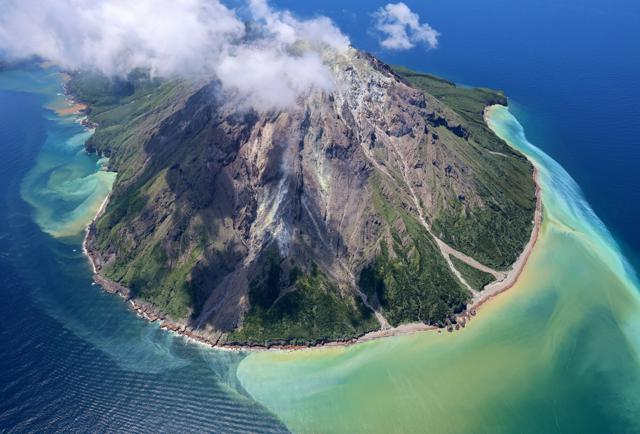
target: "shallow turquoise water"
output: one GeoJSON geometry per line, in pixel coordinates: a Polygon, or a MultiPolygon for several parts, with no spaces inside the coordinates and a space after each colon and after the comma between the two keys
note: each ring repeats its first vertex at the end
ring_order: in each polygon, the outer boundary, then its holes
{"type": "Polygon", "coordinates": [[[53,236],[59,238],[76,236],[96,213],[99,207],[108,194],[115,179],[116,173],[100,170],[105,162],[84,152],[84,143],[92,133],[86,130],[73,119],[54,120],[57,124],[57,128],[49,134],[37,159],[36,165],[28,172],[23,181],[21,191],[23,199],[34,208],[34,219],[43,230],[53,236]]]}

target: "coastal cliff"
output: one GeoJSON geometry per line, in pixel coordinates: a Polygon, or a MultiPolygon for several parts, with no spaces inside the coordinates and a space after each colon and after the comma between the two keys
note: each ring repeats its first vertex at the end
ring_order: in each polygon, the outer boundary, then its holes
{"type": "Polygon", "coordinates": [[[402,325],[449,326],[492,285],[503,283],[531,238],[537,202],[532,164],[488,130],[482,116],[487,105],[507,103],[503,95],[490,90],[458,88],[451,82],[399,68],[393,69],[367,54],[351,49],[329,61],[336,85],[332,91],[311,90],[301,98],[297,107],[285,111],[240,109],[233,99],[222,98],[216,83],[150,79],[141,73],[117,81],[88,73],[74,73],[67,90],[89,106],[89,121],[98,126],[86,149],[107,156],[118,176],[108,203],[89,229],[84,245],[95,267],[96,281],[109,291],[119,293],[151,320],[161,319],[167,327],[215,345],[311,345],[333,341],[345,341],[402,325]]]}

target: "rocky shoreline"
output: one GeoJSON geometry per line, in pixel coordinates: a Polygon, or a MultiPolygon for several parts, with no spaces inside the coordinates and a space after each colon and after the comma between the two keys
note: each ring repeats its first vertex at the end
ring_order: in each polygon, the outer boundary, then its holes
{"type": "MultiPolygon", "coordinates": [[[[291,345],[284,341],[266,345],[241,345],[223,342],[224,334],[213,330],[194,329],[185,322],[174,320],[151,304],[134,296],[129,289],[110,280],[101,274],[102,269],[105,262],[95,247],[94,223],[103,213],[110,197],[105,198],[96,215],[87,227],[82,247],[93,268],[93,280],[107,292],[121,296],[135,313],[150,322],[158,322],[161,328],[174,332],[187,338],[214,348],[226,350],[260,351],[269,350],[295,350],[326,346],[345,346],[381,338],[411,334],[424,331],[433,330],[453,332],[462,328],[476,315],[478,308],[497,295],[511,288],[517,281],[537,240],[542,220],[542,205],[539,185],[537,181],[537,171],[534,167],[533,177],[536,187],[536,207],[531,235],[520,256],[501,280],[488,285],[483,291],[474,292],[474,297],[464,311],[446,320],[444,324],[432,325],[421,323],[408,323],[395,327],[379,329],[347,340],[335,341],[324,341],[308,345],[291,345]]],[[[87,120],[84,127],[91,128],[96,127],[87,120]]],[[[485,109],[485,122],[490,110],[490,105],[485,109]]]]}

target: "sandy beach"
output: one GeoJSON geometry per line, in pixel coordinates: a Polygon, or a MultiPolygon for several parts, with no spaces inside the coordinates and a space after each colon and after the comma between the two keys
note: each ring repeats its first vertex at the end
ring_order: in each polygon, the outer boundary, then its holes
{"type": "Polygon", "coordinates": [[[69,99],[70,105],[66,107],[54,109],[57,115],[63,117],[73,115],[78,115],[84,113],[88,107],[86,104],[75,102],[69,99]]]}
{"type": "Polygon", "coordinates": [[[63,117],[82,114],[86,112],[88,108],[88,105],[77,101],[74,98],[67,90],[67,84],[71,79],[71,75],[66,72],[60,72],[60,76],[62,77],[62,82],[64,89],[65,101],[66,105],[63,107],[58,107],[54,108],[54,110],[58,116],[63,117]]]}

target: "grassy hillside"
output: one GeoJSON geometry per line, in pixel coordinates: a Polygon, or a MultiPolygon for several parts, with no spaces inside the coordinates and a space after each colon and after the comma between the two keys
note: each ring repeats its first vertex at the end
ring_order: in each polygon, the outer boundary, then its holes
{"type": "Polygon", "coordinates": [[[484,287],[495,280],[494,276],[488,273],[479,270],[468,265],[454,256],[450,256],[451,259],[454,266],[461,274],[464,280],[476,291],[482,291],[484,287]]]}
{"type": "MultiPolygon", "coordinates": [[[[174,318],[188,318],[198,304],[189,276],[203,253],[204,243],[192,243],[176,258],[174,252],[166,248],[165,241],[170,226],[180,226],[180,221],[151,221],[136,240],[123,235],[127,228],[136,226],[135,219],[162,204],[167,207],[167,213],[176,206],[175,198],[167,179],[169,172],[160,168],[146,171],[150,156],[144,146],[157,131],[160,123],[181,107],[193,91],[193,86],[183,82],[171,80],[152,80],[142,72],[134,73],[125,79],[111,78],[92,72],[75,73],[67,85],[69,92],[90,106],[89,120],[98,126],[86,145],[88,150],[110,157],[109,166],[118,173],[108,207],[96,224],[97,247],[102,253],[117,252],[115,259],[103,271],[105,276],[131,289],[133,294],[153,304],[174,318]]],[[[177,161],[169,157],[163,164],[170,167],[177,161]]],[[[207,232],[203,231],[200,238],[207,237],[207,232]]]]}
{"type": "Polygon", "coordinates": [[[507,269],[516,259],[529,238],[536,203],[535,186],[532,178],[533,167],[523,155],[509,146],[490,130],[483,119],[485,106],[496,104],[508,104],[505,96],[500,92],[487,89],[459,87],[449,81],[427,74],[415,72],[401,67],[395,67],[394,71],[414,86],[437,98],[464,119],[464,126],[469,132],[468,138],[457,137],[441,128],[439,130],[449,146],[457,149],[457,155],[473,170],[476,190],[484,203],[482,207],[470,207],[462,201],[453,201],[433,222],[433,228],[444,241],[488,266],[498,269],[507,269]]]}
{"type": "Polygon", "coordinates": [[[245,316],[243,327],[229,335],[227,342],[237,344],[254,344],[265,345],[280,344],[311,345],[327,341],[346,340],[379,328],[379,324],[372,311],[364,306],[359,298],[342,294],[315,266],[306,275],[296,267],[288,272],[280,265],[285,260],[276,253],[270,255],[259,278],[252,282],[249,292],[251,308],[245,316]],[[283,294],[282,288],[283,284],[286,288],[283,294]]]}
{"type": "Polygon", "coordinates": [[[429,324],[444,324],[445,320],[454,314],[463,310],[471,295],[461,285],[453,275],[439,252],[434,240],[420,223],[403,210],[401,205],[400,192],[394,191],[390,185],[386,185],[383,177],[377,177],[374,182],[374,204],[378,212],[385,220],[390,228],[389,237],[380,241],[375,260],[372,264],[362,270],[359,280],[360,288],[376,306],[380,307],[387,320],[393,325],[409,322],[423,322],[429,324]]]}

